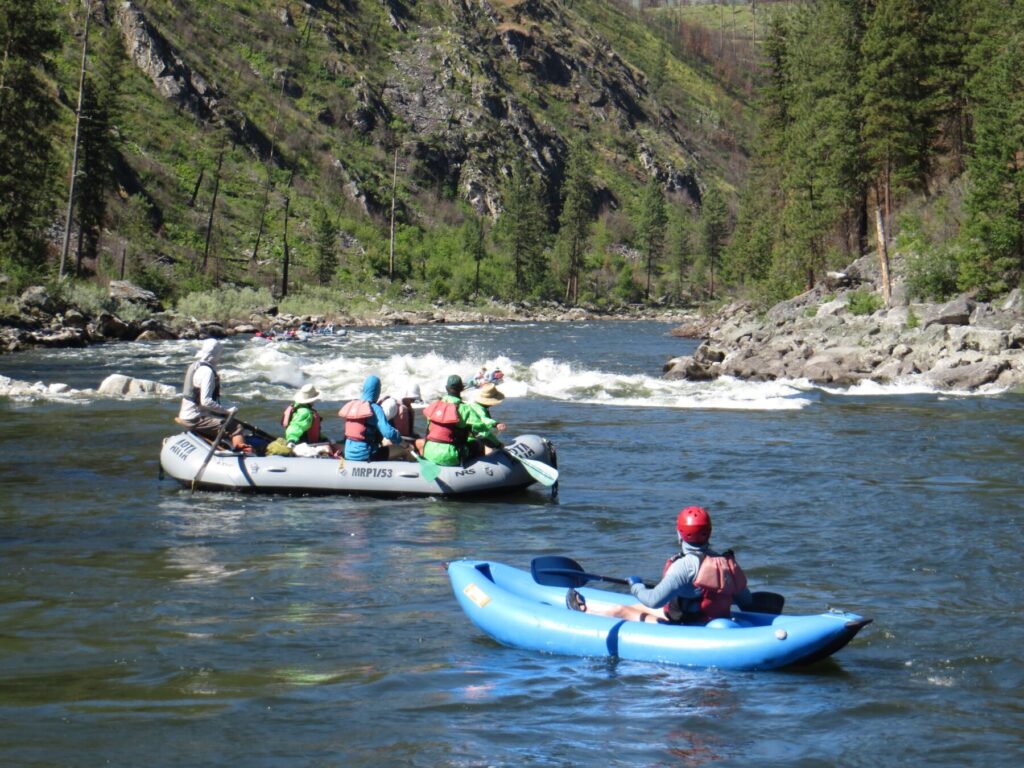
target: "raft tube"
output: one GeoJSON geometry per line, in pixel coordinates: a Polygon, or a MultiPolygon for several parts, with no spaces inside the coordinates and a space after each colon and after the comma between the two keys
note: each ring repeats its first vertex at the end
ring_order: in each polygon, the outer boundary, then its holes
{"type": "MultiPolygon", "coordinates": [[[[735,670],[770,670],[812,663],[833,654],[845,646],[871,620],[848,612],[832,611],[816,615],[774,615],[737,611],[728,619],[718,619],[705,626],[687,626],[631,621],[571,610],[566,607],[566,588],[537,585],[529,572],[492,561],[462,560],[447,564],[451,585],[462,608],[477,627],[500,643],[519,648],[568,655],[617,658],[694,667],[710,667],[735,670]]],[[[587,587],[578,590],[586,600],[630,605],[637,602],[631,595],[587,587]]]]}
{"type": "MultiPolygon", "coordinates": [[[[363,462],[318,457],[268,456],[261,457],[224,450],[217,450],[204,470],[196,487],[204,489],[297,494],[360,494],[380,496],[444,496],[479,495],[514,491],[528,487],[536,481],[511,454],[555,466],[554,449],[548,441],[536,435],[524,435],[507,444],[504,448],[464,466],[440,467],[436,480],[426,481],[417,461],[385,461],[363,462]]],[[[190,431],[165,438],[160,455],[160,462],[163,473],[187,486],[191,486],[210,450],[210,444],[190,431]]]]}

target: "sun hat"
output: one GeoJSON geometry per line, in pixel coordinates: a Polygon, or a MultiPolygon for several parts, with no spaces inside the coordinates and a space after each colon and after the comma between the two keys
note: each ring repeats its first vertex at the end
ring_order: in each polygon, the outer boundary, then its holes
{"type": "Polygon", "coordinates": [[[293,400],[297,404],[309,404],[314,402],[319,399],[321,394],[317,388],[311,384],[306,384],[298,390],[293,400]]]}
{"type": "Polygon", "coordinates": [[[475,402],[488,407],[496,405],[505,399],[504,394],[499,391],[493,383],[486,382],[481,385],[475,398],[475,402]]]}

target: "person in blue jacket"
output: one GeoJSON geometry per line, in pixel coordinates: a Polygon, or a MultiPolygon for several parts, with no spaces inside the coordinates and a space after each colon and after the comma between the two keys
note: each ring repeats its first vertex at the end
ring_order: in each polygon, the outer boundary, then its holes
{"type": "Polygon", "coordinates": [[[383,410],[377,402],[381,391],[381,380],[375,375],[369,375],[364,382],[361,398],[347,402],[339,411],[339,415],[345,420],[345,439],[344,459],[355,461],[369,461],[386,460],[388,456],[388,446],[401,443],[401,434],[389,423],[383,410]]]}

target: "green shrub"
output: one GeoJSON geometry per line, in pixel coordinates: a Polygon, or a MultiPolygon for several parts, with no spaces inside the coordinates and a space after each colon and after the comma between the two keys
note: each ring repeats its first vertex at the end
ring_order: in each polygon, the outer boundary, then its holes
{"type": "Polygon", "coordinates": [[[948,248],[937,247],[929,251],[911,254],[907,259],[907,272],[906,283],[909,295],[914,298],[942,300],[956,293],[959,264],[955,257],[950,253],[948,248]]]}
{"type": "Polygon", "coordinates": [[[848,296],[847,308],[852,315],[871,315],[883,306],[882,299],[875,293],[864,290],[852,291],[848,296]]]}
{"type": "Polygon", "coordinates": [[[247,320],[249,315],[255,311],[273,305],[274,301],[268,289],[238,288],[222,288],[214,290],[200,291],[186,295],[178,300],[176,307],[179,312],[202,320],[213,320],[223,323],[235,320],[247,320]]]}
{"type": "Polygon", "coordinates": [[[908,308],[908,312],[907,316],[906,327],[909,329],[914,329],[920,326],[920,320],[912,308],[908,308]]]}
{"type": "Polygon", "coordinates": [[[59,283],[57,287],[57,293],[68,305],[77,309],[83,314],[92,317],[99,315],[103,311],[116,313],[118,309],[116,301],[110,298],[106,287],[92,282],[73,280],[59,283]]]}

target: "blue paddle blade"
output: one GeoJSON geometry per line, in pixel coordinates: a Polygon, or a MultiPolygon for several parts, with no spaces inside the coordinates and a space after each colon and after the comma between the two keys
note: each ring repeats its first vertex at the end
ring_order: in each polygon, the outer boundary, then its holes
{"type": "Polygon", "coordinates": [[[573,559],[562,556],[542,556],[533,559],[531,563],[531,573],[534,580],[539,584],[547,586],[567,587],[575,587],[582,586],[592,580],[589,574],[585,573],[581,565],[573,559]]]}

